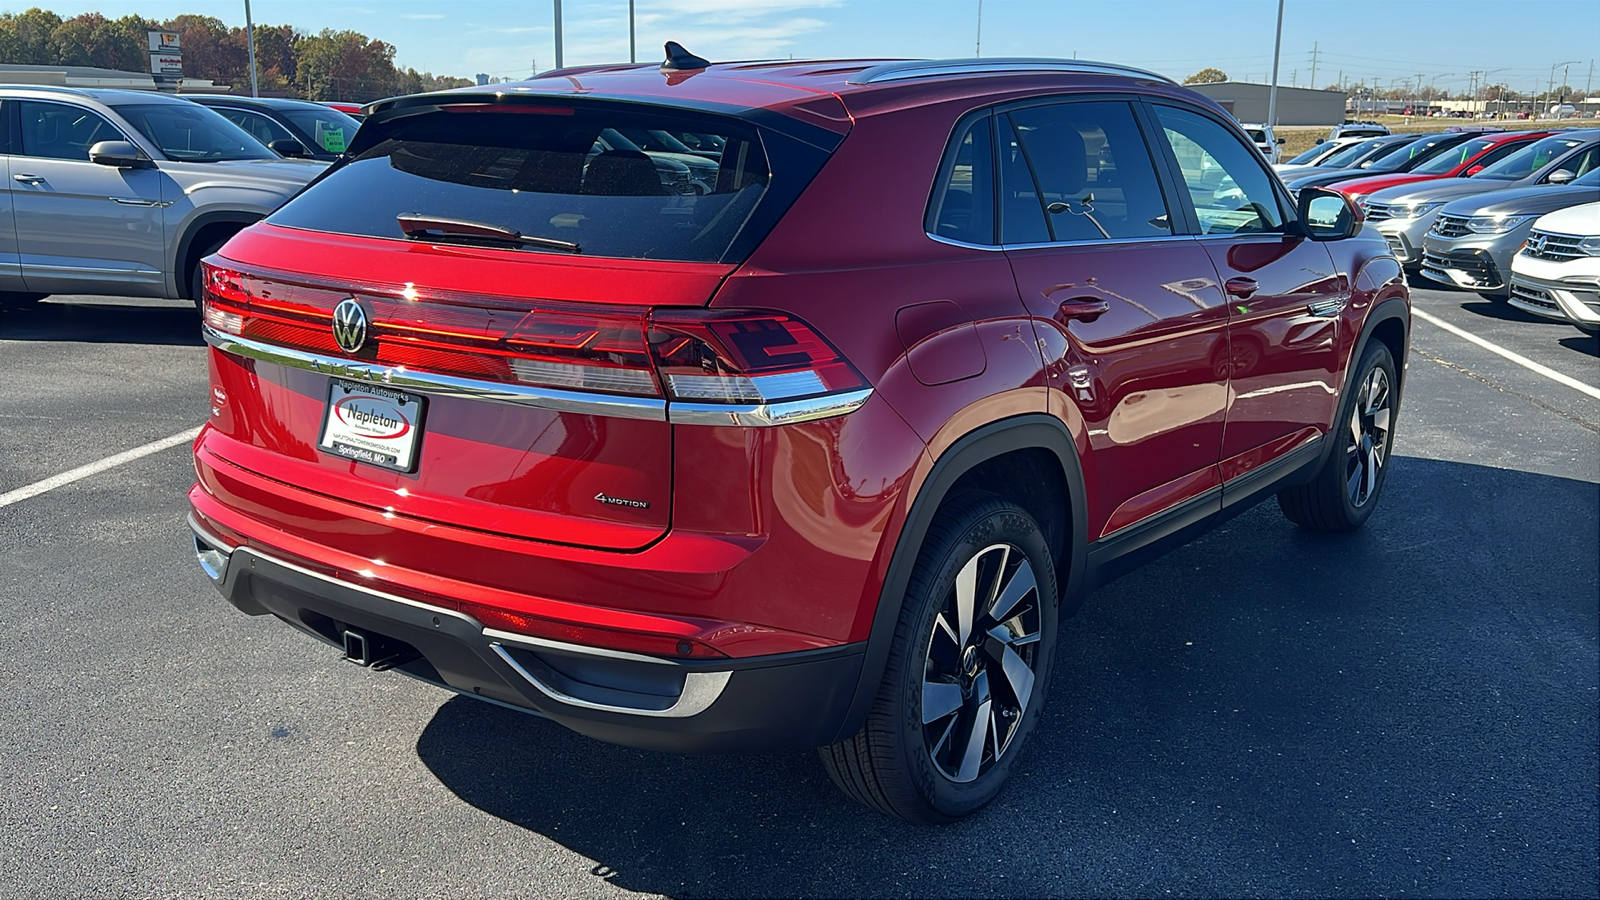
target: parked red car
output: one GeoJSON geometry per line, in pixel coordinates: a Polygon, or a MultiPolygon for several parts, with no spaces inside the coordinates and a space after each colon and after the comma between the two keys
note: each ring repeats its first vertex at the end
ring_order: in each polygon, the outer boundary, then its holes
{"type": "Polygon", "coordinates": [[[270,614],[374,669],[395,668],[466,695],[536,712],[600,740],[678,751],[818,748],[834,780],[862,803],[916,821],[950,821],[995,797],[1041,713],[1061,623],[1096,584],[1268,496],[1308,530],[1350,530],[1368,519],[1383,488],[1406,357],[1410,301],[1398,266],[1340,194],[1308,188],[1295,205],[1233,119],[1214,103],[1153,73],[1078,60],[705,63],[671,44],[665,65],[574,68],[521,83],[381,101],[328,175],[208,260],[204,310],[212,415],[196,442],[192,524],[198,560],[230,602],[248,614],[270,614]],[[716,164],[707,190],[682,190],[680,145],[716,164]]]}
{"type": "Polygon", "coordinates": [[[1470,177],[1493,163],[1530,143],[1553,133],[1548,131],[1512,132],[1489,133],[1465,142],[1408,172],[1371,176],[1337,183],[1329,186],[1359,204],[1368,196],[1382,189],[1412,183],[1451,177],[1470,177]]]}

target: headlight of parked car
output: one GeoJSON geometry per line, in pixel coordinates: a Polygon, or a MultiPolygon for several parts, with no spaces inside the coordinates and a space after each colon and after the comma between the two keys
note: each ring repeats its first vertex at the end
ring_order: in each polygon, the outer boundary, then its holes
{"type": "Polygon", "coordinates": [[[1577,245],[1579,250],[1589,256],[1600,257],[1600,236],[1584,238],[1577,245]]]}
{"type": "Polygon", "coordinates": [[[1468,220],[1467,226],[1470,231],[1480,234],[1505,234],[1535,217],[1530,215],[1510,216],[1490,216],[1475,216],[1468,220]]]}
{"type": "Polygon", "coordinates": [[[1390,214],[1392,218],[1407,219],[1418,218],[1431,212],[1443,205],[1442,202],[1421,202],[1406,204],[1395,204],[1390,206],[1390,214]]]}

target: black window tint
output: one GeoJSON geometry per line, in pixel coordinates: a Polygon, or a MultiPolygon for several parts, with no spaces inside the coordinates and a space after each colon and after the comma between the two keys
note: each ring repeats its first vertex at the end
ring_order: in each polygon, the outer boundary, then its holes
{"type": "Polygon", "coordinates": [[[1188,111],[1166,106],[1155,106],[1155,111],[1174,154],[1196,212],[1202,234],[1223,234],[1281,231],[1284,220],[1269,176],[1263,166],[1259,152],[1243,142],[1231,131],[1213,120],[1188,111]]]}
{"type": "Polygon", "coordinates": [[[275,121],[262,114],[230,108],[217,108],[217,112],[249,133],[264,145],[277,140],[298,140],[289,132],[275,121]]]}
{"type": "MultiPolygon", "coordinates": [[[[1130,107],[1120,102],[1083,102],[1024,108],[1006,115],[1011,133],[1001,152],[1009,156],[1005,169],[1005,202],[1016,209],[1005,216],[1007,227],[1015,220],[1022,233],[1038,234],[1031,222],[1042,222],[1046,236],[1033,240],[1070,241],[1113,240],[1163,236],[1171,233],[1170,219],[1151,159],[1130,107]],[[1032,213],[1024,217],[1022,208],[1031,202],[1032,213]]],[[[1006,243],[1027,242],[1007,231],[1006,243]]]]}
{"type": "Polygon", "coordinates": [[[1029,166],[1008,115],[1002,115],[996,118],[999,135],[999,165],[1001,180],[1001,241],[1005,244],[1043,243],[1051,240],[1033,173],[1029,166]]]}
{"type": "Polygon", "coordinates": [[[9,104],[13,101],[0,100],[0,154],[8,154],[12,153],[11,144],[11,127],[9,117],[9,104]]]}
{"type": "Polygon", "coordinates": [[[1553,171],[1567,171],[1579,177],[1597,168],[1597,163],[1600,163],[1600,147],[1591,147],[1584,151],[1573,155],[1556,166],[1553,171]]]}
{"type": "Polygon", "coordinates": [[[126,139],[124,135],[99,114],[81,107],[46,102],[18,101],[21,121],[22,153],[27,156],[84,161],[89,161],[89,147],[101,141],[126,139]]]}
{"type": "Polygon", "coordinates": [[[930,233],[953,240],[988,245],[994,244],[993,149],[990,121],[986,116],[974,120],[956,142],[946,160],[939,187],[930,203],[927,226],[930,233]]]}
{"type": "MultiPolygon", "coordinates": [[[[687,124],[672,114],[596,108],[564,113],[437,112],[378,124],[379,140],[274,213],[269,221],[287,227],[405,240],[396,217],[404,213],[476,222],[576,245],[581,255],[697,261],[722,261],[769,188],[768,158],[755,131],[729,121],[712,140],[697,140],[696,145],[721,149],[689,152],[643,150],[622,133],[636,128],[704,132],[718,131],[698,117],[687,124]]],[[[792,183],[803,184],[812,173],[796,173],[792,183]]]]}

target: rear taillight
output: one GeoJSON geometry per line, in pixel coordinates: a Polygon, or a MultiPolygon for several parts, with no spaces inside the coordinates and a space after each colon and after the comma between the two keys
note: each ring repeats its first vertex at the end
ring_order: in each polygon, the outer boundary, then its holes
{"type": "Polygon", "coordinates": [[[659,312],[651,318],[650,344],[669,400],[701,404],[773,404],[865,389],[867,383],[836,349],[805,323],[790,316],[771,313],[699,310],[659,312]]]}
{"type": "Polygon", "coordinates": [[[392,295],[363,292],[359,299],[369,319],[366,343],[350,354],[333,340],[333,309],[351,293],[301,285],[205,264],[204,320],[211,329],[231,336],[333,357],[476,380],[580,392],[667,400],[670,419],[693,424],[778,424],[845,412],[829,398],[864,398],[868,383],[833,346],[801,320],[780,313],[694,309],[651,310],[645,307],[489,299],[421,298],[409,287],[392,295]]]}

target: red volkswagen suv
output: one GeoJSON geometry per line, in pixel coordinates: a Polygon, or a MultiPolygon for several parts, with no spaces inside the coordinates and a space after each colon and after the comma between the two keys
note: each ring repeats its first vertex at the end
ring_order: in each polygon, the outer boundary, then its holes
{"type": "Polygon", "coordinates": [[[914,821],[947,821],[995,797],[1041,713],[1062,621],[1097,583],[1272,494],[1292,521],[1312,530],[1350,530],[1370,516],[1384,484],[1408,345],[1409,301],[1400,268],[1342,195],[1310,188],[1295,206],[1240,128],[1217,105],[1157,75],[1113,65],[1053,60],[708,63],[672,47],[667,64],[569,69],[519,83],[379,101],[341,161],[299,196],[208,259],[204,311],[213,412],[196,443],[192,525],[199,562],[231,604],[252,615],[271,614],[375,670],[396,669],[463,694],[538,713],[599,740],[678,751],[818,748],[834,780],[858,801],[914,821]]]}

